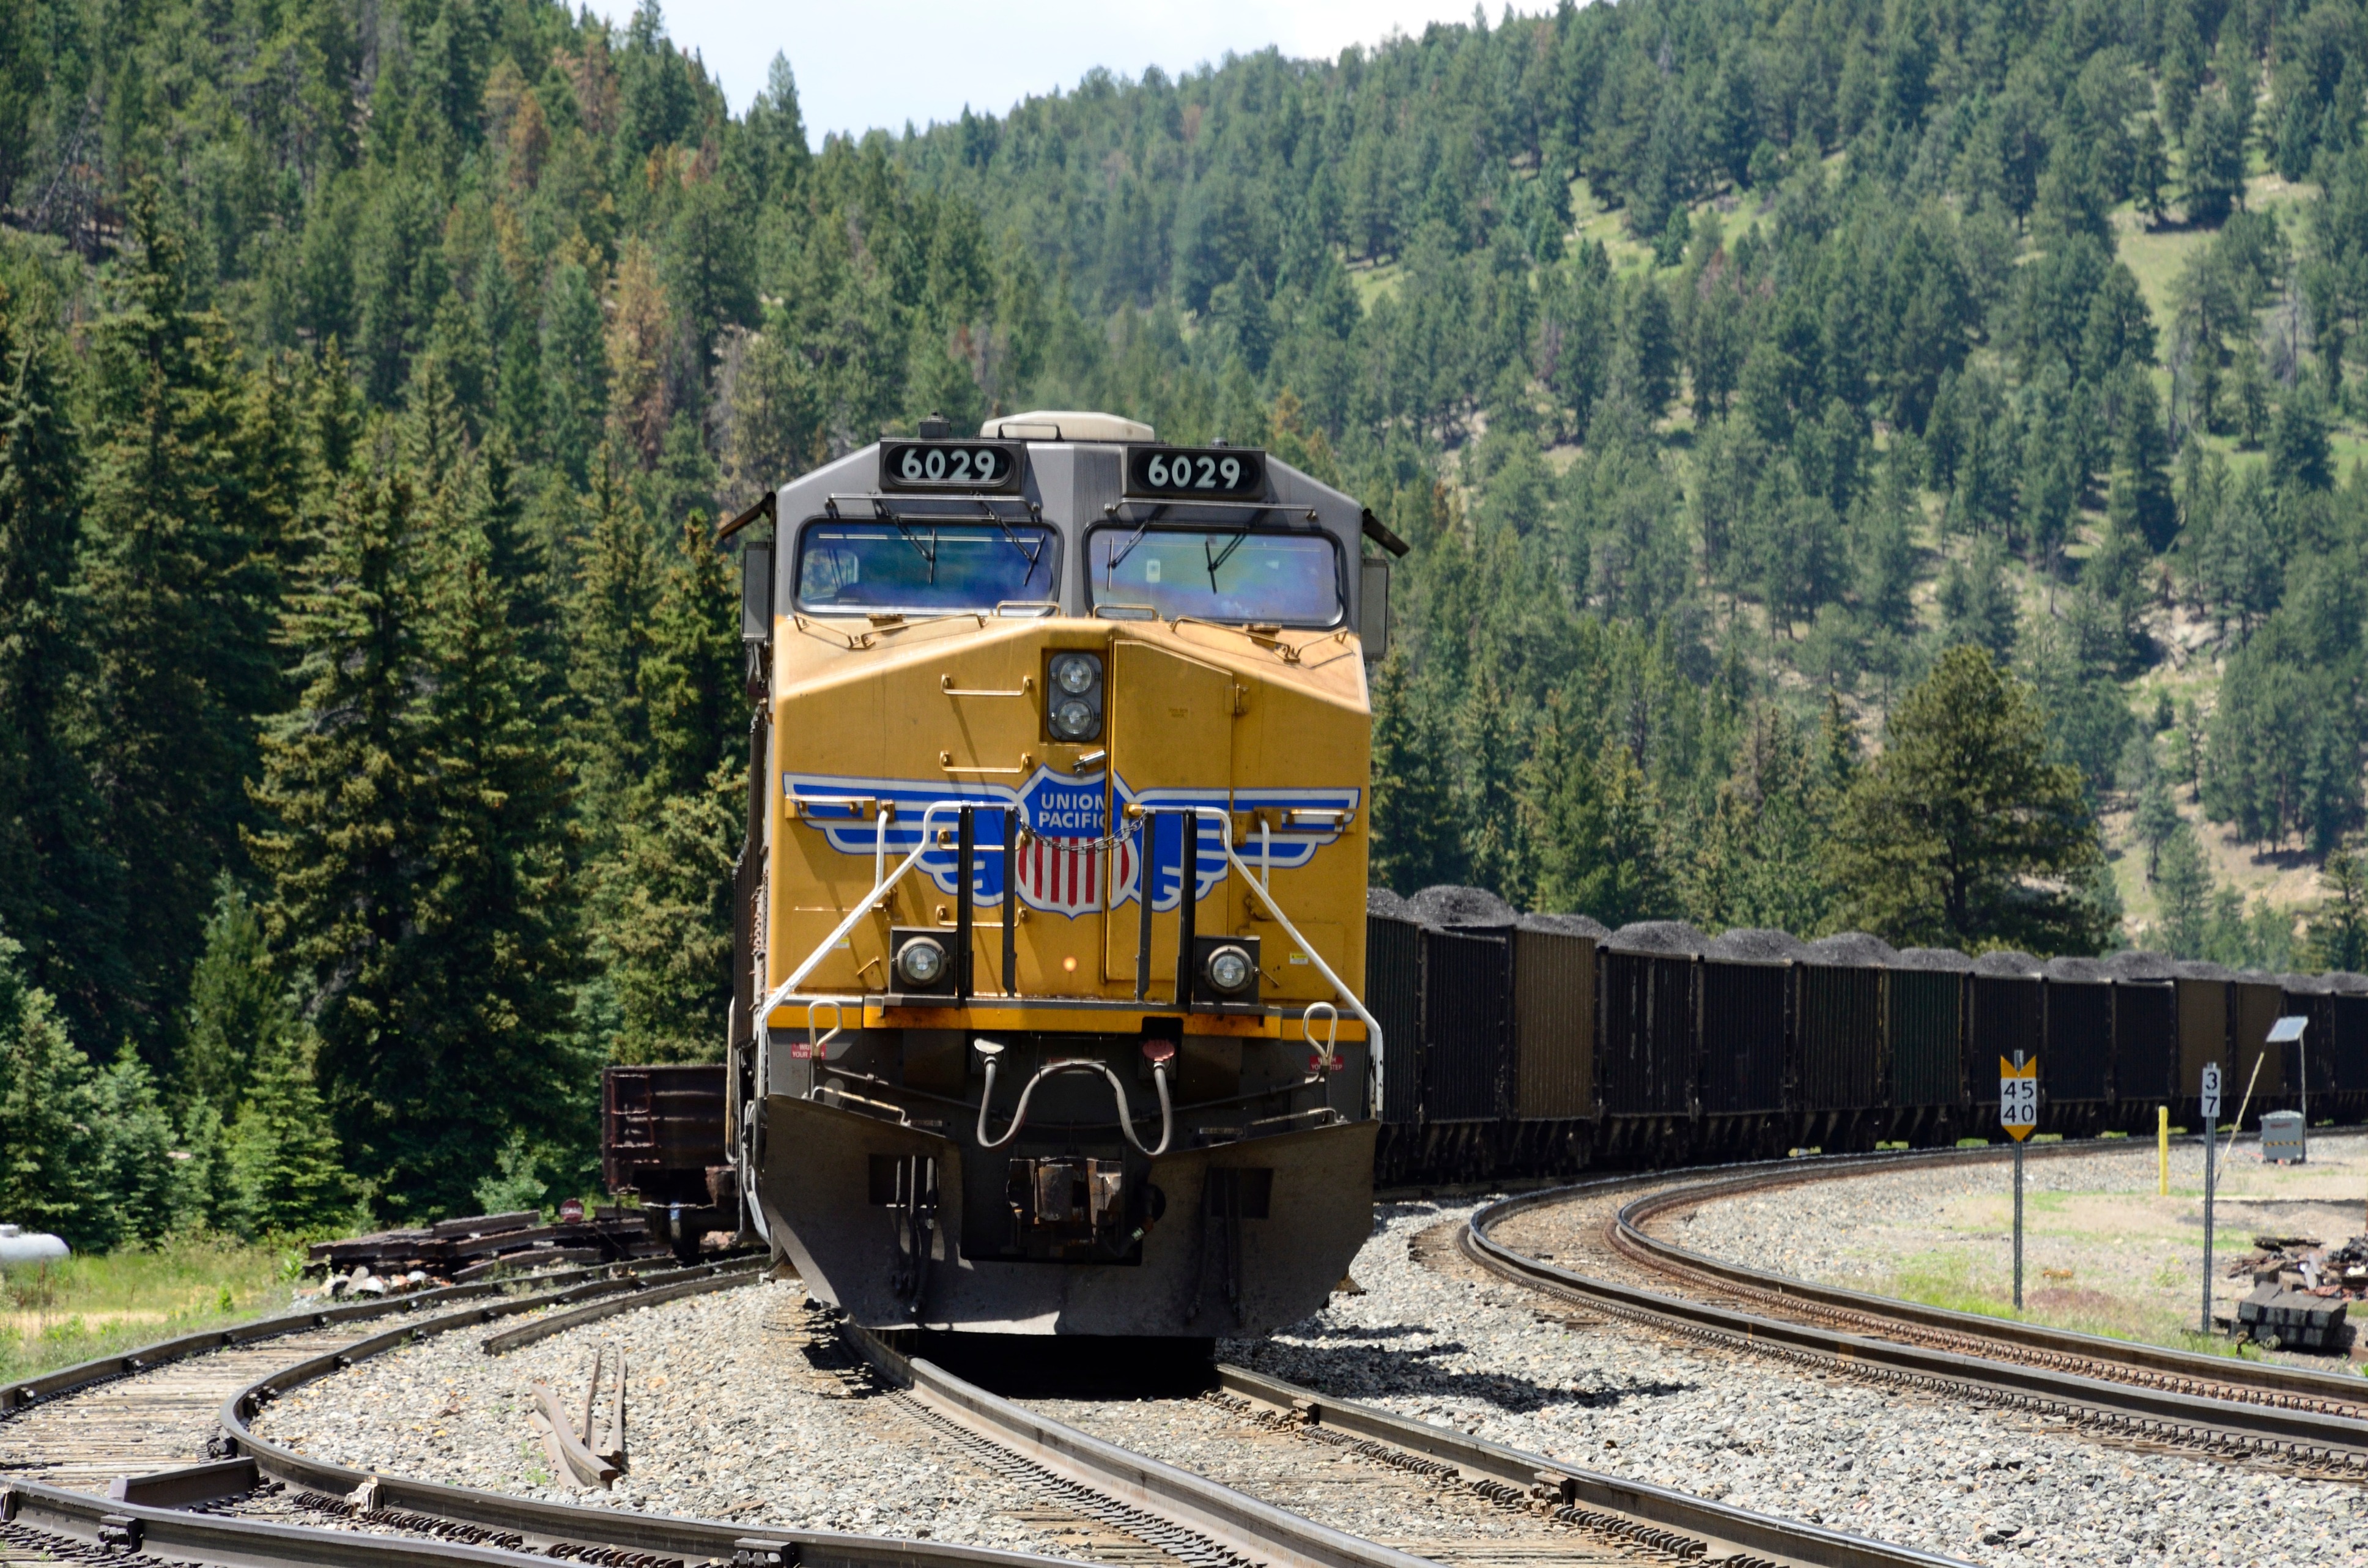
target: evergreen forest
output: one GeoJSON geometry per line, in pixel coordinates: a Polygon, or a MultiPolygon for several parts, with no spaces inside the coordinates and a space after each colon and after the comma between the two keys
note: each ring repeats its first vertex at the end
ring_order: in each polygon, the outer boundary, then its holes
{"type": "Polygon", "coordinates": [[[269,1235],[518,1206],[590,1188],[600,1063],[712,1059],[721,1049],[746,726],[734,562],[712,545],[715,523],[794,474],[926,418],[1079,406],[1148,420],[1167,441],[1257,444],[1360,496],[1402,538],[1392,653],[1375,669],[1374,881],[1485,885],[1524,907],[2058,954],[2135,943],[2234,964],[2368,968],[2362,748],[2368,734],[2368,19],[2362,0],[1613,0],[1395,36],[1321,62],[1236,55],[1178,77],[1094,72],[1067,92],[922,129],[810,139],[789,58],[740,114],[649,3],[620,26],[548,0],[17,0],[0,8],[0,1214],[99,1247],[197,1228],[269,1235]]]}

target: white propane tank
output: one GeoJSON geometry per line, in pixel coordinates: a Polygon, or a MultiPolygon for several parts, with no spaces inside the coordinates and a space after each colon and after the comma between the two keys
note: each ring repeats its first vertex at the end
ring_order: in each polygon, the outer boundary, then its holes
{"type": "Polygon", "coordinates": [[[0,1224],[0,1268],[36,1265],[61,1260],[70,1256],[70,1249],[62,1239],[52,1234],[24,1232],[16,1224],[0,1224]]]}

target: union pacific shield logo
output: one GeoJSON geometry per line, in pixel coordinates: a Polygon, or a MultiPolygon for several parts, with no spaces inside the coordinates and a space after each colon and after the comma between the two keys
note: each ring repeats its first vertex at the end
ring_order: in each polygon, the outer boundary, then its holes
{"type": "Polygon", "coordinates": [[[1101,777],[1079,778],[1042,770],[1019,796],[1019,820],[1030,831],[1019,846],[1015,877],[1021,898],[1030,909],[1073,916],[1103,907],[1105,866],[1110,881],[1121,890],[1132,883],[1135,853],[1132,837],[1106,849],[1097,843],[1108,834],[1109,801],[1107,783],[1101,777]]]}

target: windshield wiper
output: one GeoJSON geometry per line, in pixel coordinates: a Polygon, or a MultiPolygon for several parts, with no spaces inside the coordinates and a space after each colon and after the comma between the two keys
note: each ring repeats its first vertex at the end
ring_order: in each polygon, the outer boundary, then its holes
{"type": "Polygon", "coordinates": [[[1211,556],[1210,551],[1214,540],[1204,535],[1204,555],[1212,594],[1220,592],[1217,578],[1217,573],[1248,538],[1247,531],[1235,533],[1223,551],[1211,556]]]}
{"type": "Polygon", "coordinates": [[[890,519],[900,534],[923,560],[928,567],[927,584],[935,586],[937,533],[934,528],[929,528],[928,544],[924,545],[919,536],[901,518],[891,515],[890,519]]]}

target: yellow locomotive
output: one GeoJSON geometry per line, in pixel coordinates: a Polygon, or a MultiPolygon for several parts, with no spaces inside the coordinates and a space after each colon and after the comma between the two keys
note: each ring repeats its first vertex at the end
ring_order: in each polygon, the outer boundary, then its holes
{"type": "Polygon", "coordinates": [[[756,527],[743,554],[753,700],[748,843],[740,866],[728,1116],[736,1180],[752,1222],[816,1293],[868,1325],[1005,1334],[1200,1337],[1268,1331],[1319,1307],[1368,1233],[1383,1039],[1363,1005],[1370,734],[1367,664],[1386,636],[1388,551],[1405,548],[1351,498],[1253,449],[1163,447],[1148,426],[1102,414],[1040,413],[991,421],[975,439],[928,421],[917,439],[885,438],[779,489],[726,530],[756,527]]]}

